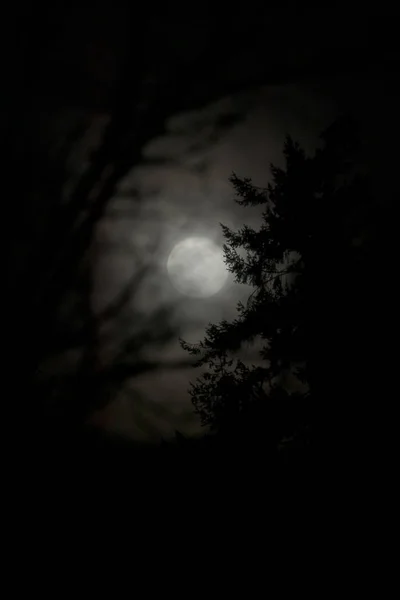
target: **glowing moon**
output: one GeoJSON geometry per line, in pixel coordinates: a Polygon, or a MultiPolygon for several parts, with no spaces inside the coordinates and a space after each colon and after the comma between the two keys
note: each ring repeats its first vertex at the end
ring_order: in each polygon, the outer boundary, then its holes
{"type": "Polygon", "coordinates": [[[168,274],[173,285],[180,292],[188,296],[200,298],[210,297],[220,291],[224,285],[228,277],[228,272],[223,260],[223,252],[221,248],[209,239],[197,237],[195,238],[188,238],[176,245],[169,256],[167,263],[168,274]]]}

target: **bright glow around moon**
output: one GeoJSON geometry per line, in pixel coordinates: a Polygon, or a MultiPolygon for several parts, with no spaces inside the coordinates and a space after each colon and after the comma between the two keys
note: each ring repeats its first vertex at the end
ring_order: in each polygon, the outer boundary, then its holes
{"type": "Polygon", "coordinates": [[[228,272],[223,260],[223,249],[207,238],[197,238],[188,238],[176,245],[173,249],[168,259],[167,266],[170,279],[175,288],[180,292],[188,296],[202,298],[209,297],[220,291],[224,285],[228,277],[228,272]]]}

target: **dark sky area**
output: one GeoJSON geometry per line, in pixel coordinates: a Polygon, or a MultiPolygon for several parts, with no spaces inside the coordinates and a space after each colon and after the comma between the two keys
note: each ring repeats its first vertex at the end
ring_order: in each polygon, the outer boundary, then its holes
{"type": "Polygon", "coordinates": [[[21,18],[17,11],[10,15],[10,29],[18,34],[10,36],[9,49],[16,63],[4,75],[12,92],[11,109],[44,138],[59,139],[84,115],[89,126],[83,141],[70,158],[72,171],[80,173],[98,142],[114,109],[115,92],[122,81],[121,109],[136,123],[150,122],[143,134],[141,152],[122,178],[96,230],[92,264],[94,285],[90,302],[97,312],[107,305],[144,264],[146,269],[129,302],[105,335],[99,358],[106,362],[137,326],[155,328],[159,318],[173,328],[175,335],[159,343],[148,335],[140,352],[154,363],[176,363],[133,377],[106,408],[96,411],[91,420],[101,427],[134,439],[156,440],[173,435],[176,429],[188,434],[199,433],[199,421],[194,415],[186,389],[197,373],[181,364],[187,359],[178,342],[178,335],[191,342],[202,338],[206,324],[234,316],[236,301],[246,299],[249,290],[234,283],[231,275],[221,291],[209,298],[195,299],[182,295],[171,285],[166,266],[169,254],[180,240],[201,236],[223,244],[220,222],[236,229],[245,222],[256,225],[259,217],[257,210],[236,206],[228,179],[233,170],[262,187],[269,182],[269,163],[281,164],[284,138],[288,133],[312,153],[318,143],[318,135],[340,112],[351,111],[361,122],[366,164],[375,166],[377,180],[393,158],[387,132],[398,127],[397,69],[399,56],[387,14],[348,14],[344,9],[299,11],[295,3],[245,3],[238,14],[232,10],[215,15],[210,2],[199,5],[196,18],[181,9],[171,9],[162,14],[139,13],[109,2],[77,8],[57,1],[40,15],[28,2],[21,18]],[[124,94],[124,86],[129,78],[137,94],[124,94]],[[148,102],[157,118],[146,116],[148,102]]]}

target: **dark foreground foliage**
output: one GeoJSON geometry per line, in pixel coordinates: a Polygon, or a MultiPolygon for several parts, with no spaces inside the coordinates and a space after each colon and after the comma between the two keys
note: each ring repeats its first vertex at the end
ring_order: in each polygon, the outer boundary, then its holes
{"type": "MultiPolygon", "coordinates": [[[[322,388],[319,380],[321,355],[334,337],[329,338],[329,322],[332,299],[323,287],[327,274],[335,274],[340,264],[342,281],[333,278],[334,285],[341,286],[345,294],[347,273],[361,273],[368,258],[374,233],[374,202],[368,186],[368,179],[358,161],[359,138],[356,123],[351,119],[343,116],[321,135],[321,145],[312,156],[307,156],[299,144],[287,137],[284,147],[284,169],[271,165],[271,181],[266,189],[256,188],[249,179],[232,176],[237,202],[244,207],[262,207],[262,219],[258,230],[244,225],[238,232],[222,226],[226,243],[224,248],[226,264],[238,283],[250,285],[253,290],[245,304],[238,303],[236,320],[209,325],[204,340],[197,344],[182,343],[183,348],[198,359],[197,366],[208,367],[192,386],[190,391],[195,409],[204,424],[222,436],[244,437],[247,443],[277,452],[279,447],[286,444],[304,448],[311,444],[313,428],[313,410],[317,402],[324,403],[330,383],[326,379],[322,388]],[[246,359],[245,346],[251,343],[259,346],[257,365],[246,359]],[[324,327],[327,335],[324,346],[319,343],[324,327]]],[[[343,378],[339,363],[331,376],[343,378]]]]}

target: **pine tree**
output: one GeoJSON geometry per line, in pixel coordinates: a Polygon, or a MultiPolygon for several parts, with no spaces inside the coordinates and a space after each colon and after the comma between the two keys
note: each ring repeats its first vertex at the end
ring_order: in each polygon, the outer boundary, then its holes
{"type": "Polygon", "coordinates": [[[357,222],[353,217],[365,190],[362,177],[354,175],[355,130],[352,123],[341,119],[322,134],[323,145],[309,158],[302,148],[288,136],[284,144],[285,169],[270,165],[271,180],[266,189],[256,188],[250,179],[233,174],[230,180],[236,192],[236,202],[244,207],[261,206],[263,211],[259,230],[246,226],[235,232],[223,225],[225,262],[238,283],[247,284],[254,288],[246,304],[238,303],[236,319],[207,326],[205,338],[199,344],[190,344],[181,340],[182,347],[198,359],[196,365],[209,367],[191,386],[189,392],[202,424],[218,432],[234,432],[265,440],[276,448],[283,440],[309,440],[311,428],[311,401],[313,397],[313,367],[310,347],[312,312],[315,308],[312,297],[321,264],[321,254],[329,247],[331,256],[343,254],[350,262],[357,247],[353,243],[362,228],[363,221],[357,222]],[[261,341],[261,366],[248,364],[240,357],[243,343],[261,341]]]}

